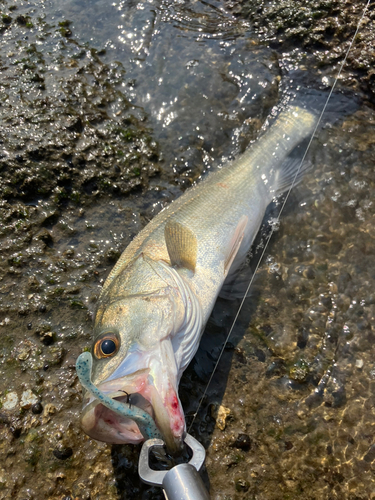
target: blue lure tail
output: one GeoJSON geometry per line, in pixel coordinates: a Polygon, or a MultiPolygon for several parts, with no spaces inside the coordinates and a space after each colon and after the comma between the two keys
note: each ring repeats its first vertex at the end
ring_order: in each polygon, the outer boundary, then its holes
{"type": "Polygon", "coordinates": [[[84,352],[77,358],[76,365],[76,369],[81,385],[98,400],[102,404],[115,413],[123,417],[130,418],[135,421],[138,426],[141,433],[146,440],[148,439],[155,438],[162,439],[161,434],[151,416],[143,410],[135,406],[130,406],[129,404],[118,401],[107,396],[94,385],[91,380],[92,362],[92,355],[88,352],[84,352]]]}

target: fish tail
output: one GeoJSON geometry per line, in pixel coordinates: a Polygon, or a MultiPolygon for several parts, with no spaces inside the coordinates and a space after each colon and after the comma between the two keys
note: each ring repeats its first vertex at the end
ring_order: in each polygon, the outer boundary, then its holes
{"type": "Polygon", "coordinates": [[[310,167],[310,163],[304,161],[303,156],[289,156],[281,165],[276,174],[274,178],[274,185],[273,192],[275,196],[278,196],[289,189],[293,186],[297,185],[302,179],[305,173],[310,167]]]}
{"type": "Polygon", "coordinates": [[[278,196],[293,186],[300,182],[309,166],[305,159],[305,153],[312,138],[318,122],[318,114],[314,111],[310,111],[298,106],[290,106],[287,110],[281,113],[277,119],[278,125],[276,129],[283,137],[276,137],[277,141],[272,142],[277,145],[273,149],[278,152],[279,163],[270,163],[270,174],[267,176],[270,181],[270,193],[272,197],[278,196]]]}
{"type": "Polygon", "coordinates": [[[295,97],[291,106],[289,104],[289,112],[282,112],[281,115],[288,126],[289,122],[294,135],[299,128],[300,143],[290,151],[288,155],[278,168],[273,178],[273,189],[272,191],[275,196],[279,195],[300,182],[306,171],[310,168],[310,164],[306,159],[306,153],[315,134],[322,128],[327,126],[331,127],[346,116],[354,113],[359,108],[359,98],[352,94],[347,94],[337,91],[331,93],[314,89],[300,88],[297,97],[295,97]],[[293,115],[298,115],[298,122],[293,119],[293,115]]]}

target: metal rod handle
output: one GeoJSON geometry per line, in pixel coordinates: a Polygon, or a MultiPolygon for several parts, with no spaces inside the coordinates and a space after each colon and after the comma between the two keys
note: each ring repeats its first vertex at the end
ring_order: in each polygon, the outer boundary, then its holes
{"type": "Polygon", "coordinates": [[[199,474],[194,466],[188,463],[184,463],[176,466],[167,472],[163,480],[162,486],[164,490],[168,500],[210,500],[210,497],[199,474]]]}

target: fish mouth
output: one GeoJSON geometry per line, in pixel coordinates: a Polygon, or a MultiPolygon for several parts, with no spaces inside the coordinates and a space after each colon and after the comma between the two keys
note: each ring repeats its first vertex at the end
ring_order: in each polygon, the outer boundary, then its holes
{"type": "MultiPolygon", "coordinates": [[[[86,434],[97,440],[113,444],[138,444],[142,442],[144,438],[136,422],[131,418],[117,414],[92,397],[88,397],[84,403],[84,407],[81,420],[82,427],[86,434]]],[[[112,393],[108,393],[107,396],[117,401],[133,405],[144,410],[155,420],[155,416],[152,406],[140,393],[133,393],[128,395],[123,394],[128,391],[119,391],[112,393]]]]}
{"type": "Polygon", "coordinates": [[[98,389],[107,396],[114,400],[124,403],[124,415],[119,415],[103,404],[90,393],[86,392],[83,404],[83,410],[81,418],[81,425],[84,432],[94,439],[113,444],[138,444],[144,441],[145,437],[142,433],[137,423],[131,418],[125,416],[127,405],[139,408],[148,413],[155,422],[163,438],[170,453],[178,453],[182,448],[185,435],[185,421],[183,411],[175,388],[170,383],[167,390],[160,394],[153,382],[153,378],[147,369],[129,376],[105,382],[98,385],[98,389]]]}

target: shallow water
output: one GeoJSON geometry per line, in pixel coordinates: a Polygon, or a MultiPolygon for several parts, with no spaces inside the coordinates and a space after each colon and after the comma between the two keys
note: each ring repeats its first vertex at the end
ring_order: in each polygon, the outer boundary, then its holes
{"type": "MultiPolygon", "coordinates": [[[[304,68],[298,48],[285,54],[275,52],[257,36],[249,23],[230,16],[222,2],[91,2],[47,2],[20,5],[18,13],[29,12],[34,22],[25,44],[34,40],[45,61],[45,82],[56,87],[84,61],[91,60],[94,70],[87,79],[95,91],[97,56],[111,71],[106,85],[116,84],[117,93],[107,102],[87,94],[88,103],[96,103],[113,122],[123,120],[125,95],[127,111],[145,124],[151,139],[158,143],[158,174],[152,175],[142,189],[120,197],[115,191],[85,205],[68,203],[58,210],[48,194],[29,196],[25,226],[4,226],[1,298],[2,310],[2,377],[3,467],[0,476],[0,498],[156,498],[161,494],[140,485],[136,471],[137,450],[94,443],[82,435],[78,425],[80,390],[74,371],[74,361],[83,347],[90,345],[90,317],[101,284],[122,249],[159,210],[210,169],[223,164],[255,139],[271,109],[298,86],[314,78],[324,85],[330,80],[315,67],[304,68]],[[8,391],[21,396],[29,387],[45,407],[40,417],[26,406],[7,409],[8,391]],[[70,67],[56,68],[62,53],[72,63],[70,67]],[[31,232],[26,244],[17,231],[31,232]],[[17,254],[17,236],[25,247],[17,254]]],[[[359,110],[331,126],[326,124],[312,144],[307,160],[312,166],[301,185],[293,191],[269,247],[191,432],[207,447],[207,477],[213,498],[372,498],[374,470],[374,379],[373,326],[375,310],[374,209],[375,112],[362,95],[359,110]],[[229,410],[222,426],[215,413],[220,406],[229,410]]],[[[180,394],[190,423],[239,304],[219,300],[205,333],[200,350],[182,380],[180,394]]],[[[256,262],[266,238],[268,223],[277,213],[280,203],[267,213],[264,227],[252,250],[256,262]]],[[[26,137],[30,126],[26,116],[25,124],[6,133],[26,137]]],[[[25,101],[14,93],[10,104],[26,109],[25,101]]],[[[154,154],[140,138],[137,153],[154,154]]],[[[44,90],[30,91],[26,98],[37,100],[44,90]]],[[[76,143],[84,151],[90,136],[76,143]]],[[[48,141],[60,134],[52,129],[48,141]]],[[[5,40],[1,50],[10,52],[5,40]]],[[[96,127],[104,135],[103,124],[96,127]]]]}
{"type": "Polygon", "coordinates": [[[154,138],[159,142],[166,168],[176,174],[176,180],[181,183],[184,178],[196,177],[198,171],[208,167],[215,161],[225,159],[243,146],[242,141],[250,139],[251,135],[241,140],[246,119],[251,132],[251,122],[259,118],[263,121],[271,106],[276,102],[279,68],[273,52],[258,43],[247,22],[237,20],[227,13],[220,2],[189,2],[148,1],[140,3],[134,2],[113,2],[110,6],[105,2],[90,3],[82,12],[82,2],[70,2],[61,9],[60,1],[52,3],[50,8],[56,9],[56,16],[60,14],[73,21],[71,27],[78,40],[106,53],[101,57],[107,62],[118,60],[124,65],[125,73],[122,90],[129,100],[146,111],[148,124],[152,127],[154,138]]]}

